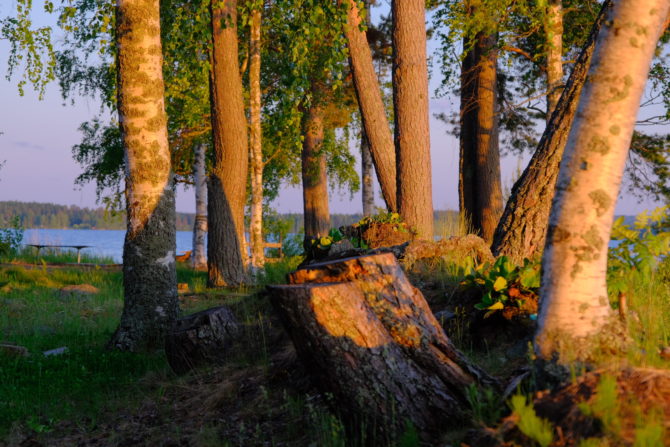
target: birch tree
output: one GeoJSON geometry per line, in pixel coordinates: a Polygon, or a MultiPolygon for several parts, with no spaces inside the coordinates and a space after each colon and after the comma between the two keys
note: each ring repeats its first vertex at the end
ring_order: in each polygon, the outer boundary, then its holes
{"type": "Polygon", "coordinates": [[[564,353],[569,344],[578,358],[585,358],[595,346],[594,339],[605,335],[612,318],[606,287],[607,252],[616,201],[636,119],[636,115],[645,86],[650,64],[670,9],[670,0],[650,0],[642,3],[634,0],[621,0],[615,4],[598,36],[594,57],[583,91],[561,164],[550,216],[548,233],[542,263],[543,271],[541,297],[535,346],[539,355],[547,359],[554,353],[564,353]]]}
{"type": "Polygon", "coordinates": [[[192,268],[199,270],[207,270],[206,245],[205,243],[207,235],[207,196],[206,157],[206,152],[207,146],[202,143],[196,145],[194,153],[193,176],[196,206],[193,233],[193,245],[190,260],[192,268]]]}
{"type": "Polygon", "coordinates": [[[124,305],[121,321],[110,343],[113,347],[124,350],[134,350],[162,346],[164,334],[178,316],[179,308],[177,296],[175,259],[176,241],[174,192],[164,99],[159,9],[159,0],[118,0],[116,29],[119,73],[118,100],[119,117],[125,152],[126,178],[127,230],[124,242],[123,261],[124,305]]]}
{"type": "Polygon", "coordinates": [[[250,118],[250,156],[251,191],[250,224],[249,228],[251,252],[251,263],[254,268],[261,268],[265,262],[262,225],[263,203],[263,163],[261,113],[261,36],[262,5],[253,4],[250,21],[250,59],[249,66],[250,118]]]}

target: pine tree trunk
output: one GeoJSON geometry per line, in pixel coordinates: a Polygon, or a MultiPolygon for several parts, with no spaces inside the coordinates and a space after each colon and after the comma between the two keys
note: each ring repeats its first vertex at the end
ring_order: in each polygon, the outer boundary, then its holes
{"type": "Polygon", "coordinates": [[[364,130],[361,131],[361,166],[362,200],[363,216],[372,216],[375,212],[374,190],[373,173],[373,164],[368,141],[364,130]]]}
{"type": "Polygon", "coordinates": [[[547,43],[546,57],[547,61],[546,65],[547,81],[547,115],[546,119],[548,123],[557,105],[561,95],[563,75],[562,53],[563,49],[563,17],[562,0],[550,0],[547,9],[545,25],[545,31],[547,43]]]}
{"type": "Polygon", "coordinates": [[[377,76],[375,72],[371,52],[365,32],[360,29],[361,19],[356,0],[344,0],[349,2],[348,20],[345,32],[350,56],[350,61],[356,94],[366,135],[367,135],[372,158],[387,208],[391,211],[397,211],[396,168],[396,157],[393,137],[388,122],[377,76]]]}
{"type": "Polygon", "coordinates": [[[190,259],[192,268],[199,270],[207,270],[206,244],[205,243],[207,235],[207,180],[205,167],[206,157],[206,144],[199,144],[195,146],[194,165],[195,198],[196,206],[195,219],[193,231],[193,247],[190,259]]]}
{"type": "Polygon", "coordinates": [[[216,287],[241,285],[247,280],[244,219],[244,210],[246,194],[246,181],[248,170],[247,123],[245,115],[242,84],[239,70],[237,25],[237,0],[212,1],[211,8],[213,39],[211,84],[212,126],[214,149],[214,160],[209,184],[208,205],[209,226],[208,237],[208,282],[210,286],[216,287]]]}
{"type": "Polygon", "coordinates": [[[425,0],[394,0],[392,4],[393,32],[393,87],[394,97],[397,197],[398,211],[408,225],[416,230],[419,238],[432,240],[434,235],[433,229],[432,180],[430,148],[428,76],[427,69],[425,15],[425,0]]]}
{"type": "Polygon", "coordinates": [[[351,432],[368,431],[367,445],[385,445],[411,421],[425,441],[434,441],[447,424],[456,424],[465,417],[467,387],[473,384],[495,386],[496,382],[456,350],[431,312],[422,294],[411,285],[393,254],[387,253],[312,264],[289,275],[291,285],[271,287],[271,300],[280,312],[298,352],[306,365],[310,365],[319,385],[332,394],[351,432]]]}
{"type": "Polygon", "coordinates": [[[120,323],[110,342],[110,346],[117,349],[136,351],[162,346],[164,336],[178,316],[179,308],[177,296],[175,259],[176,241],[174,192],[167,132],[167,117],[165,112],[159,10],[159,1],[138,2],[129,0],[117,0],[118,96],[119,119],[125,148],[127,230],[124,242],[123,265],[124,305],[120,323]]]}
{"type": "Polygon", "coordinates": [[[305,248],[308,248],[313,240],[328,235],[330,228],[330,219],[328,199],[327,171],[325,155],[321,150],[324,137],[324,111],[319,99],[319,92],[320,86],[313,86],[314,94],[310,105],[303,118],[303,133],[304,137],[302,153],[302,171],[304,214],[305,248]]]}
{"type": "Polygon", "coordinates": [[[586,78],[595,46],[595,41],[612,1],[606,0],[598,17],[570,75],[556,109],[545,129],[537,149],[527,167],[514,185],[509,199],[495,232],[492,247],[493,254],[497,256],[505,255],[518,264],[522,263],[524,258],[531,258],[537,255],[544,246],[550,210],[560,163],[580,96],[581,90],[586,78]]]}
{"type": "MultiPolygon", "coordinates": [[[[473,48],[466,56],[462,65],[461,84],[461,120],[459,194],[461,212],[466,216],[474,232],[490,243],[502,212],[502,195],[496,109],[496,62],[495,37],[478,34],[473,48]]],[[[463,44],[466,49],[469,45],[467,39],[463,44]]]]}
{"type": "Polygon", "coordinates": [[[251,188],[251,214],[250,219],[251,265],[257,269],[263,267],[265,260],[262,227],[263,199],[263,168],[261,116],[261,87],[260,83],[261,67],[261,9],[254,9],[251,14],[250,49],[249,75],[250,95],[250,142],[251,188]]]}
{"type": "Polygon", "coordinates": [[[633,0],[619,0],[611,10],[598,36],[594,55],[561,164],[549,221],[549,226],[542,265],[542,283],[537,335],[535,340],[537,352],[544,358],[550,358],[554,352],[563,353],[568,346],[578,358],[587,358],[599,338],[608,339],[607,328],[614,316],[609,303],[606,282],[607,255],[615,207],[640,102],[645,86],[651,61],[670,9],[670,0],[649,0],[643,3],[633,0]]]}

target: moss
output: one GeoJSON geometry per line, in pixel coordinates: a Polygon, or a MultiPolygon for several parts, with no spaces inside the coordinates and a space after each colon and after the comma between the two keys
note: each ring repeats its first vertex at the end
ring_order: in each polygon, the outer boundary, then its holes
{"type": "Polygon", "coordinates": [[[602,189],[598,189],[589,193],[589,197],[592,201],[595,207],[596,213],[598,217],[601,217],[604,213],[608,211],[612,204],[612,200],[610,196],[602,189]]]}
{"type": "Polygon", "coordinates": [[[599,153],[603,155],[607,154],[609,151],[609,144],[606,138],[598,135],[594,135],[589,142],[587,146],[588,151],[591,151],[599,153]]]}

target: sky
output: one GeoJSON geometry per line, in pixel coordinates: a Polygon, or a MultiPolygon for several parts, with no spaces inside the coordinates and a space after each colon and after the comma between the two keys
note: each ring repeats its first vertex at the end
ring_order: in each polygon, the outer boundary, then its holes
{"type": "MultiPolygon", "coordinates": [[[[30,88],[26,88],[25,96],[21,97],[18,92],[16,75],[11,81],[5,79],[9,43],[0,39],[0,133],[0,160],[5,162],[0,172],[0,201],[8,200],[45,202],[84,207],[97,207],[94,184],[80,188],[73,183],[83,169],[72,159],[71,147],[82,140],[78,128],[82,122],[89,120],[100,112],[99,103],[89,98],[77,98],[74,105],[63,103],[57,84],[50,84],[42,102],[30,88]]],[[[458,141],[447,133],[447,126],[433,116],[440,113],[450,114],[459,107],[453,98],[431,98],[430,113],[433,203],[435,209],[458,209],[458,141]]],[[[332,191],[330,199],[331,213],[353,213],[362,211],[360,192],[354,193],[332,191]]],[[[301,188],[285,186],[273,205],[280,212],[302,212],[301,188]]],[[[505,157],[502,163],[502,176],[503,188],[511,188],[517,170],[524,167],[530,157],[505,157]]],[[[639,203],[635,198],[624,195],[617,205],[617,214],[634,214],[659,205],[650,200],[639,203]]],[[[181,212],[195,212],[194,190],[179,187],[177,193],[177,210],[181,212]]],[[[1,0],[0,5],[0,18],[10,14],[15,6],[14,0],[1,0]]],[[[383,2],[373,13],[373,21],[389,9],[383,2]]],[[[33,19],[40,24],[49,21],[43,14],[37,13],[33,19]]],[[[435,75],[431,80],[431,94],[439,83],[439,76],[435,75]]],[[[383,205],[377,185],[375,197],[378,206],[383,205]]],[[[434,44],[429,42],[429,55],[434,49],[434,44]]],[[[35,2],[36,10],[42,2],[35,2]]],[[[355,147],[352,152],[358,157],[355,147]]]]}

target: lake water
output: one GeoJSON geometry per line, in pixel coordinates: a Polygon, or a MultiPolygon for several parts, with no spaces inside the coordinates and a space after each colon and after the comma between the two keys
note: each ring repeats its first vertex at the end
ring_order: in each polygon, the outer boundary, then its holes
{"type": "MultiPolygon", "coordinates": [[[[79,245],[88,245],[92,247],[81,250],[83,254],[87,254],[99,257],[106,257],[111,258],[118,263],[122,262],[123,245],[125,233],[125,230],[93,230],[71,229],[26,229],[24,235],[23,244],[79,245]]],[[[181,254],[188,250],[192,250],[192,232],[188,231],[177,231],[177,254],[181,254]]]]}

